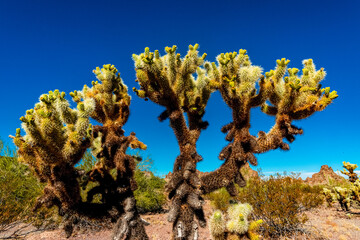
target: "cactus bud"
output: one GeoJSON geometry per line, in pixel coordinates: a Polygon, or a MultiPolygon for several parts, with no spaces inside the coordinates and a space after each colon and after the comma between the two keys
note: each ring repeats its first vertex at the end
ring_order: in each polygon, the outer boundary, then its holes
{"type": "Polygon", "coordinates": [[[77,107],[78,110],[80,111],[84,111],[85,109],[84,103],[79,103],[77,107]]]}
{"type": "Polygon", "coordinates": [[[18,128],[16,130],[16,135],[14,136],[19,137],[20,137],[21,131],[21,130],[22,129],[18,128]]]}
{"type": "Polygon", "coordinates": [[[248,50],[242,49],[240,49],[239,52],[240,55],[245,55],[247,51],[248,50]]]}
{"type": "Polygon", "coordinates": [[[302,69],[303,73],[303,75],[307,76],[309,74],[309,70],[307,69],[302,69]]]}
{"type": "Polygon", "coordinates": [[[338,95],[336,91],[332,91],[329,95],[329,98],[333,100],[334,99],[338,97],[338,95]]]}
{"type": "Polygon", "coordinates": [[[155,59],[159,59],[160,55],[159,56],[159,51],[157,50],[154,51],[155,55],[155,59]]]}
{"type": "Polygon", "coordinates": [[[146,47],[144,51],[146,57],[147,56],[149,55],[149,50],[150,52],[149,47],[146,47]]]}

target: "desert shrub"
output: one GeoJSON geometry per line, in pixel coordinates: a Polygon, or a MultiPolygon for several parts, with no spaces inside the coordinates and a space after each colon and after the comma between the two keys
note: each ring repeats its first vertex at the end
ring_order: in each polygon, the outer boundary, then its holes
{"type": "Polygon", "coordinates": [[[324,201],[321,192],[322,191],[321,187],[313,187],[303,183],[303,181],[296,174],[286,175],[277,174],[264,180],[258,179],[250,180],[245,188],[239,189],[240,193],[237,199],[242,202],[249,202],[254,208],[254,217],[257,219],[261,219],[265,222],[262,228],[262,233],[265,237],[274,238],[293,234],[297,232],[303,232],[302,224],[306,223],[307,219],[304,211],[321,205],[324,201]]]}
{"type": "Polygon", "coordinates": [[[266,178],[250,179],[245,188],[238,188],[239,193],[237,197],[232,198],[225,189],[221,189],[212,193],[207,195],[211,202],[214,208],[224,211],[233,201],[244,203],[246,202],[252,205],[254,209],[253,216],[253,220],[257,220],[261,219],[264,223],[260,229],[262,235],[266,238],[277,238],[280,236],[288,236],[298,232],[304,232],[302,225],[308,220],[304,212],[305,211],[312,208],[317,207],[323,203],[322,186],[311,186],[305,183],[295,174],[278,174],[266,178]]]}
{"type": "Polygon", "coordinates": [[[227,210],[230,205],[230,201],[233,199],[230,195],[225,188],[221,188],[207,195],[206,198],[209,199],[211,204],[213,208],[218,209],[224,212],[227,210]]]}
{"type": "MultiPolygon", "coordinates": [[[[153,161],[149,156],[146,159],[137,162],[137,166],[134,175],[135,180],[137,183],[138,187],[134,194],[138,211],[142,213],[147,212],[157,212],[161,210],[163,205],[166,201],[166,197],[164,194],[165,184],[165,180],[161,178],[154,175],[153,171],[153,161]]],[[[94,158],[90,151],[85,153],[85,154],[80,164],[75,167],[80,170],[84,170],[85,173],[92,168],[96,163],[98,159],[94,158]]],[[[87,194],[90,190],[99,184],[95,182],[87,182],[87,185],[82,188],[80,193],[83,200],[86,202],[87,194]]],[[[101,194],[96,194],[91,202],[97,203],[101,203],[101,194]]],[[[141,157],[139,152],[129,151],[129,154],[140,160],[141,157]]],[[[114,171],[110,171],[111,175],[116,179],[116,170],[114,171]]]]}
{"type": "Polygon", "coordinates": [[[0,223],[4,224],[9,223],[27,216],[32,215],[31,210],[32,205],[37,197],[41,194],[42,186],[32,174],[26,166],[18,162],[15,157],[6,157],[2,156],[4,157],[0,157],[0,223]]]}
{"type": "Polygon", "coordinates": [[[155,174],[151,171],[153,164],[152,159],[148,157],[138,163],[137,168],[135,171],[135,179],[139,188],[134,192],[138,211],[142,213],[147,212],[157,212],[161,210],[166,201],[166,197],[164,193],[165,191],[165,183],[166,183],[164,179],[154,175],[155,174]]]}
{"type": "Polygon", "coordinates": [[[0,139],[0,153],[4,154],[0,158],[0,225],[5,225],[15,221],[24,221],[31,222],[35,225],[42,225],[46,219],[48,223],[53,223],[56,221],[55,210],[42,208],[38,212],[33,212],[32,209],[37,197],[41,195],[44,184],[40,183],[27,166],[19,162],[16,155],[16,151],[8,146],[4,146],[2,141],[0,139]]]}

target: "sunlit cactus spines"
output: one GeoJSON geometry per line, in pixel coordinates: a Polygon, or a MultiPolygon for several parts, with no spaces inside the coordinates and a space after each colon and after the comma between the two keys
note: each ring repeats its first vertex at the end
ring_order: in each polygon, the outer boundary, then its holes
{"type": "Polygon", "coordinates": [[[237,218],[229,220],[226,225],[229,232],[236,233],[241,235],[246,233],[248,229],[249,225],[248,221],[242,214],[238,216],[237,217],[237,218]]]}
{"type": "Polygon", "coordinates": [[[253,210],[252,206],[250,204],[246,203],[242,204],[241,203],[237,204],[234,204],[229,207],[227,211],[227,215],[232,219],[236,219],[238,215],[239,216],[249,216],[250,214],[253,210]]]}
{"type": "Polygon", "coordinates": [[[119,218],[114,230],[114,239],[148,239],[144,227],[144,223],[137,211],[133,192],[137,187],[134,177],[134,172],[136,165],[134,157],[125,153],[128,148],[146,149],[146,145],[137,139],[135,132],[126,137],[122,128],[127,121],[129,116],[130,95],[128,95],[127,86],[123,83],[117,70],[113,65],[108,64],[94,70],[97,81],[93,81],[91,87],[85,85],[81,91],[74,91],[69,94],[77,105],[73,110],[65,97],[65,93],[56,90],[40,96],[40,102],[36,104],[34,108],[26,111],[26,115],[20,118],[26,135],[22,137],[20,129],[16,130],[14,141],[19,148],[19,156],[21,160],[31,166],[40,180],[47,183],[43,195],[37,201],[35,208],[42,206],[50,207],[54,205],[58,206],[60,214],[68,216],[65,221],[64,229],[68,237],[72,234],[73,226],[81,217],[96,218],[119,218]],[[91,149],[98,162],[87,172],[76,170],[75,165],[79,163],[87,149],[91,149]],[[90,182],[96,182],[97,186],[89,190],[85,202],[80,198],[80,179],[82,188],[90,182]],[[92,203],[95,194],[101,194],[101,204],[92,203]],[[102,125],[91,126],[90,118],[94,119],[102,125]],[[115,176],[110,174],[115,171],[115,176]]]}
{"type": "Polygon", "coordinates": [[[217,239],[221,240],[224,239],[228,240],[233,239],[242,239],[246,238],[252,240],[259,239],[259,236],[256,232],[259,227],[262,223],[262,220],[253,221],[249,221],[249,218],[252,211],[251,205],[247,204],[243,204],[234,204],[229,207],[226,214],[224,214],[219,210],[217,210],[211,215],[209,225],[210,231],[212,235],[213,239],[217,239]]]}
{"type": "Polygon", "coordinates": [[[168,220],[173,222],[173,238],[183,237],[186,239],[191,238],[197,235],[197,225],[204,227],[206,223],[202,206],[204,202],[201,196],[201,192],[200,188],[201,184],[200,180],[196,173],[196,163],[203,159],[196,151],[196,143],[200,135],[200,132],[207,127],[208,123],[202,119],[205,112],[205,108],[211,94],[216,88],[216,84],[211,85],[208,77],[209,63],[205,63],[206,67],[204,67],[204,60],[206,58],[206,54],[199,55],[198,49],[200,45],[196,44],[194,46],[190,45],[187,54],[183,57],[176,51],[178,47],[174,46],[165,48],[166,55],[161,56],[158,50],[151,52],[149,48],[145,48],[145,52],[138,55],[134,54],[133,57],[135,64],[137,81],[140,85],[140,89],[133,89],[139,97],[150,100],[166,108],[164,112],[160,114],[159,119],[161,121],[169,118],[180,148],[180,154],[177,158],[174,165],[174,175],[167,186],[169,193],[169,197],[172,201],[169,213],[168,220]],[[187,117],[187,122],[185,119],[185,113],[187,117]],[[196,224],[194,217],[198,220],[196,224]]]}
{"type": "Polygon", "coordinates": [[[209,225],[210,232],[214,240],[225,240],[225,231],[226,227],[225,222],[226,224],[225,217],[221,211],[219,210],[217,210],[210,216],[209,225]]]}
{"type": "Polygon", "coordinates": [[[340,187],[334,187],[332,192],[329,190],[325,188],[323,189],[326,199],[329,203],[328,197],[329,199],[332,195],[334,199],[338,201],[340,205],[342,210],[346,211],[350,211],[350,207],[354,205],[359,205],[360,203],[360,180],[355,170],[358,167],[357,164],[353,164],[344,161],[343,164],[344,170],[340,171],[349,177],[349,184],[351,185],[340,187]]]}
{"type": "Polygon", "coordinates": [[[360,180],[358,179],[351,185],[350,189],[352,192],[352,199],[359,204],[360,204],[360,180]]]}
{"type": "Polygon", "coordinates": [[[64,99],[65,95],[57,90],[51,91],[47,94],[41,95],[40,102],[36,104],[35,108],[26,111],[26,115],[20,118],[22,125],[26,135],[22,137],[18,128],[13,141],[19,149],[19,160],[29,165],[43,182],[47,182],[48,191],[38,201],[39,205],[48,198],[56,197],[62,199],[61,204],[57,204],[60,209],[65,210],[71,208],[79,200],[78,196],[79,189],[75,186],[69,186],[63,183],[61,179],[63,174],[68,174],[71,180],[76,181],[77,173],[73,168],[81,159],[86,149],[90,146],[91,136],[91,126],[89,122],[89,115],[95,106],[93,101],[87,99],[86,103],[79,102],[77,109],[71,109],[68,102],[64,99]]]}
{"type": "Polygon", "coordinates": [[[337,199],[336,195],[334,193],[333,194],[331,190],[327,188],[323,188],[323,191],[322,191],[325,197],[325,199],[327,203],[327,204],[330,208],[337,199]]]}
{"type": "Polygon", "coordinates": [[[344,161],[343,164],[343,170],[341,170],[341,173],[348,176],[349,177],[349,181],[353,183],[357,181],[359,179],[357,173],[353,171],[358,167],[357,164],[353,164],[344,161]]]}
{"type": "Polygon", "coordinates": [[[201,207],[202,201],[201,194],[206,194],[223,187],[234,197],[237,193],[236,184],[241,187],[247,185],[239,170],[248,162],[253,165],[257,165],[257,159],[254,154],[266,152],[275,149],[290,150],[289,144],[295,140],[295,136],[303,133],[302,129],[292,125],[292,121],[306,118],[318,111],[322,111],[338,96],[336,91],[330,91],[329,87],[324,88],[319,84],[326,76],[324,69],[316,70],[312,59],[304,60],[302,71],[295,68],[289,68],[290,60],[284,58],[276,60],[276,68],[264,73],[262,68],[252,64],[246,50],[242,49],[236,52],[222,53],[216,57],[217,63],[205,61],[206,54],[200,56],[198,52],[199,44],[190,45],[187,54],[182,58],[175,46],[165,48],[166,55],[161,56],[158,50],[152,52],[146,47],[144,53],[133,55],[135,65],[137,81],[141,89],[133,89],[138,96],[146,100],[150,100],[167,108],[159,116],[160,122],[168,118],[179,144],[180,154],[175,160],[173,174],[168,184],[169,197],[172,201],[169,213],[169,220],[173,222],[173,238],[177,238],[180,227],[183,239],[192,239],[196,234],[192,229],[196,217],[200,226],[206,225],[201,207]],[[203,159],[197,152],[196,144],[202,130],[206,129],[208,122],[202,120],[210,96],[213,91],[219,91],[223,99],[232,111],[232,120],[220,130],[227,135],[225,139],[229,142],[219,154],[219,159],[225,162],[215,171],[206,173],[199,177],[196,172],[196,164],[203,159]],[[264,113],[275,117],[275,125],[267,132],[259,131],[256,137],[250,133],[250,115],[251,109],[259,106],[264,113]]]}
{"type": "Polygon", "coordinates": [[[336,194],[337,200],[339,201],[341,208],[345,211],[349,211],[350,209],[351,197],[351,193],[350,189],[346,188],[339,187],[335,187],[334,189],[336,194]]]}

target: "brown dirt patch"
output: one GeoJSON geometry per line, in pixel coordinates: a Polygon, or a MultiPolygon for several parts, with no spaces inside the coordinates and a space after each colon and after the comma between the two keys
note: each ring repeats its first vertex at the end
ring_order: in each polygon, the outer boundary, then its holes
{"type": "MultiPolygon", "coordinates": [[[[353,209],[351,213],[348,213],[341,211],[339,206],[336,205],[331,208],[323,207],[317,208],[307,212],[306,213],[309,219],[304,228],[312,234],[300,235],[295,235],[289,238],[281,238],[284,240],[322,239],[335,240],[360,240],[360,209],[353,209]]],[[[151,224],[146,226],[146,230],[151,240],[167,240],[171,239],[171,223],[167,222],[167,213],[162,213],[158,214],[150,214],[142,215],[143,218],[151,224]]],[[[59,229],[48,231],[41,231],[31,232],[37,229],[31,226],[28,226],[18,232],[21,236],[21,233],[32,232],[21,238],[28,240],[65,240],[65,234],[59,229]]],[[[70,240],[104,240],[111,239],[112,233],[112,229],[104,229],[100,231],[93,231],[79,232],[70,238],[70,240]]],[[[199,240],[210,240],[211,238],[208,228],[200,228],[199,240]]],[[[204,208],[206,216],[210,216],[212,210],[208,201],[204,208]]],[[[10,231],[0,233],[0,239],[3,239],[12,232],[10,231]]],[[[18,226],[12,229],[18,229],[25,226],[22,222],[18,226]]]]}

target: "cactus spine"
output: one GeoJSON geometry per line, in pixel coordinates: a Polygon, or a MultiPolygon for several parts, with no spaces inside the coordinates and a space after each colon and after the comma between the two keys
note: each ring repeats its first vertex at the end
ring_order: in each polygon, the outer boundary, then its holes
{"type": "Polygon", "coordinates": [[[343,167],[344,169],[340,172],[343,174],[348,176],[351,183],[354,183],[359,179],[357,174],[354,172],[355,170],[358,166],[356,164],[352,164],[344,161],[343,163],[343,167]]]}
{"type": "Polygon", "coordinates": [[[249,217],[252,211],[252,207],[248,204],[234,204],[228,208],[226,216],[219,210],[215,211],[210,218],[210,223],[209,225],[210,231],[214,240],[218,239],[219,240],[242,239],[246,237],[252,240],[260,239],[256,231],[261,224],[262,220],[253,221],[249,222],[249,217]]]}

